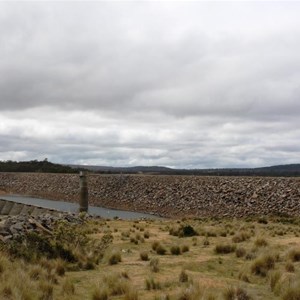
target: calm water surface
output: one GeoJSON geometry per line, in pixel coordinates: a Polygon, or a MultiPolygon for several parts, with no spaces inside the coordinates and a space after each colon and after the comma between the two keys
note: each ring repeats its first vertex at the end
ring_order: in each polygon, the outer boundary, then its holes
{"type": "MultiPolygon", "coordinates": [[[[78,204],[61,201],[56,201],[38,198],[34,198],[25,196],[15,195],[0,195],[0,199],[26,204],[38,206],[45,208],[54,209],[61,211],[70,212],[77,212],[79,207],[78,204]]],[[[155,219],[160,219],[160,217],[154,215],[128,211],[112,209],[109,209],[101,207],[89,206],[89,214],[111,219],[117,217],[123,219],[138,219],[142,218],[155,219]]]]}

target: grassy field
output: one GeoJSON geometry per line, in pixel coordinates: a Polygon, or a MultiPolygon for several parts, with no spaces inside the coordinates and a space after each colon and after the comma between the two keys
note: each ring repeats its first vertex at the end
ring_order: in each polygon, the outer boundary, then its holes
{"type": "Polygon", "coordinates": [[[92,220],[71,230],[60,225],[55,236],[56,240],[63,239],[63,245],[74,257],[64,256],[46,259],[41,248],[39,255],[31,249],[32,257],[24,250],[2,247],[0,261],[0,299],[91,299],[95,300],[116,299],[134,300],[141,299],[171,299],[178,300],[201,299],[280,299],[287,300],[300,299],[300,219],[277,217],[272,218],[221,220],[206,219],[158,220],[154,221],[92,220]]]}

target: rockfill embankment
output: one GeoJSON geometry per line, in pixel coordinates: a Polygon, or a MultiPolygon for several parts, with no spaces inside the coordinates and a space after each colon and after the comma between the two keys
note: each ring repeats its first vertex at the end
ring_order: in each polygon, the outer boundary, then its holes
{"type": "MultiPolygon", "coordinates": [[[[300,178],[243,177],[215,177],[193,176],[168,176],[146,175],[88,175],[89,197],[89,205],[101,206],[157,214],[167,217],[201,217],[205,216],[232,217],[240,217],[252,215],[268,215],[275,214],[295,216],[300,216],[300,178]]],[[[11,173],[0,173],[0,191],[64,201],[77,202],[79,198],[79,175],[69,174],[11,173]]]]}

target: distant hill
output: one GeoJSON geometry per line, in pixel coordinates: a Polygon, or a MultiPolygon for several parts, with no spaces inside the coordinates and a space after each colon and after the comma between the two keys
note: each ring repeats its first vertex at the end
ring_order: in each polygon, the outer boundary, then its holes
{"type": "Polygon", "coordinates": [[[30,161],[22,161],[18,162],[14,161],[0,161],[0,172],[29,172],[52,173],[77,173],[82,170],[88,171],[101,174],[142,174],[165,175],[186,175],[219,176],[300,176],[300,164],[293,164],[254,168],[234,168],[212,169],[176,169],[160,166],[145,166],[123,167],[100,166],[86,165],[73,165],[67,164],[65,165],[52,163],[47,160],[39,161],[34,160],[30,161]]]}
{"type": "Polygon", "coordinates": [[[134,173],[132,174],[141,173],[165,173],[174,171],[175,170],[170,168],[159,166],[144,166],[124,167],[119,167],[103,166],[83,165],[66,165],[73,168],[85,168],[85,169],[99,173],[130,173],[128,174],[134,173]]]}
{"type": "Polygon", "coordinates": [[[117,174],[121,173],[128,174],[135,174],[142,173],[147,174],[170,175],[191,175],[214,176],[300,176],[300,164],[290,164],[288,165],[280,165],[267,167],[253,168],[234,168],[212,169],[175,169],[159,166],[146,166],[124,167],[99,166],[75,165],[67,165],[74,168],[84,168],[97,173],[108,174],[117,174]]]}
{"type": "Polygon", "coordinates": [[[0,172],[29,172],[50,173],[78,173],[80,170],[84,170],[81,168],[73,168],[66,165],[64,165],[52,163],[46,160],[41,161],[35,160],[31,160],[33,161],[22,161],[18,162],[14,161],[0,161],[0,172]]]}

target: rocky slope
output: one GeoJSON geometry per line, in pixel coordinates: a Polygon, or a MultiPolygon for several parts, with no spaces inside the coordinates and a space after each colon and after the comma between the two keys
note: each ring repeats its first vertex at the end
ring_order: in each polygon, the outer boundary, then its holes
{"type": "MultiPolygon", "coordinates": [[[[88,175],[90,205],[101,206],[153,213],[169,217],[196,216],[237,216],[277,214],[290,215],[300,215],[300,178],[237,177],[212,177],[190,176],[112,175],[88,175]]],[[[78,201],[79,181],[79,175],[69,174],[0,173],[0,191],[17,193],[57,200],[72,201],[78,201]]]]}

